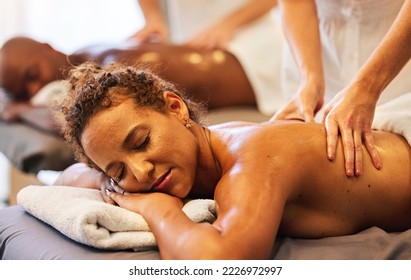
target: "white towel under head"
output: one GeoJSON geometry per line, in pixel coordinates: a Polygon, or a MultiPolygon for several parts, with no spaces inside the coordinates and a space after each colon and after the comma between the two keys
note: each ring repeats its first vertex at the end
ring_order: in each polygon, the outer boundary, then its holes
{"type": "MultiPolygon", "coordinates": [[[[24,188],[17,194],[17,202],[28,212],[39,219],[52,226],[68,237],[76,241],[96,248],[117,250],[130,249],[138,251],[151,249],[156,247],[156,242],[153,234],[150,230],[148,225],[142,216],[126,209],[105,203],[102,198],[99,190],[64,186],[36,186],[32,185],[24,188]]],[[[213,200],[195,199],[185,203],[182,210],[194,222],[204,222],[213,223],[216,217],[215,205],[213,200]]]]}

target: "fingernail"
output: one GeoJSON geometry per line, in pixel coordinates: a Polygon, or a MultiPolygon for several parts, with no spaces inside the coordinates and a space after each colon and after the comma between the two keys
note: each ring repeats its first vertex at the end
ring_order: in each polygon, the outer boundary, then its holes
{"type": "Polygon", "coordinates": [[[109,196],[110,196],[112,192],[111,191],[110,189],[106,189],[105,191],[108,197],[109,196]]]}

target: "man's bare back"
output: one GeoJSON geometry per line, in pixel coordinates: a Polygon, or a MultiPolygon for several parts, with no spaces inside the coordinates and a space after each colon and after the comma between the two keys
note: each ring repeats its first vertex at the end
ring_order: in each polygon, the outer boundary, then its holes
{"type": "MultiPolygon", "coordinates": [[[[411,151],[407,142],[400,136],[386,132],[374,132],[375,140],[384,165],[381,170],[375,169],[369,157],[364,158],[364,175],[357,177],[346,177],[344,170],[344,159],[340,142],[336,160],[332,162],[325,157],[326,143],[324,127],[318,124],[304,123],[277,123],[246,126],[242,125],[236,130],[231,126],[227,131],[223,128],[217,133],[221,135],[234,134],[228,145],[231,149],[229,161],[226,154],[223,161],[226,177],[244,182],[249,188],[237,193],[233,204],[247,196],[253,197],[247,202],[258,207],[269,209],[273,203],[284,204],[284,213],[267,214],[263,219],[281,219],[278,234],[294,237],[313,238],[352,234],[373,226],[378,226],[387,231],[402,231],[411,227],[411,151]],[[270,189],[261,188],[265,184],[270,184],[270,189]],[[235,167],[239,172],[232,172],[235,167]],[[242,161],[248,163],[243,166],[242,161]]],[[[216,188],[216,201],[227,200],[227,192],[216,188]]],[[[276,208],[278,213],[281,208],[276,208]]]]}
{"type": "Polygon", "coordinates": [[[255,105],[254,91],[245,73],[238,60],[231,54],[226,51],[217,50],[199,49],[183,45],[130,42],[116,45],[101,45],[91,46],[81,49],[73,54],[69,58],[73,64],[78,64],[91,60],[100,65],[105,66],[114,62],[119,62],[129,65],[144,65],[155,70],[161,77],[174,83],[182,88],[196,99],[207,103],[208,108],[217,108],[226,106],[241,105],[255,105]]]}

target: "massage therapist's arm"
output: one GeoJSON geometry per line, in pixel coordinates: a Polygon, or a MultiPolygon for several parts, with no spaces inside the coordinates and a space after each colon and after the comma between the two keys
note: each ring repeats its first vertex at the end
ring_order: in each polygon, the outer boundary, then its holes
{"type": "Polygon", "coordinates": [[[158,42],[164,42],[168,41],[169,34],[167,23],[163,15],[160,4],[158,0],[139,0],[138,3],[143,13],[145,20],[145,26],[140,30],[135,33],[130,39],[137,40],[141,42],[149,42],[153,41],[158,42]]]}
{"type": "Polygon", "coordinates": [[[324,78],[321,53],[321,46],[316,7],[314,0],[279,0],[284,32],[289,45],[298,67],[301,79],[300,86],[298,90],[290,101],[274,115],[273,120],[290,119],[302,119],[308,122],[314,121],[314,116],[317,111],[321,109],[324,101],[324,78]]]}
{"type": "Polygon", "coordinates": [[[186,42],[187,45],[197,48],[216,49],[226,49],[227,45],[235,34],[237,30],[251,23],[267,13],[277,6],[277,0],[259,0],[256,6],[255,1],[251,0],[232,12],[225,17],[205,29],[186,42]]]}
{"type": "Polygon", "coordinates": [[[339,132],[342,136],[344,148],[345,165],[347,175],[362,175],[362,151],[361,146],[363,141],[373,161],[375,167],[379,169],[382,165],[380,157],[374,144],[374,140],[371,133],[371,127],[377,102],[382,92],[396,76],[410,59],[411,55],[411,0],[406,0],[403,5],[395,21],[381,42],[348,86],[337,94],[326,107],[324,120],[327,130],[327,145],[328,157],[333,160],[335,157],[339,132]]]}

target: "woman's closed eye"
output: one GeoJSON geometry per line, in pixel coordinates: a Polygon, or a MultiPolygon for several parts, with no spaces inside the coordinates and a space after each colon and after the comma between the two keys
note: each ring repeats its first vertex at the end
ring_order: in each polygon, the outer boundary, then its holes
{"type": "Polygon", "coordinates": [[[151,139],[151,135],[149,134],[148,133],[146,137],[145,137],[143,142],[139,141],[135,142],[137,143],[135,144],[133,149],[138,150],[142,150],[146,148],[149,144],[151,139]]]}
{"type": "Polygon", "coordinates": [[[125,170],[124,166],[123,166],[119,168],[115,175],[116,176],[111,176],[112,180],[117,184],[118,184],[124,179],[125,175],[125,170]]]}

